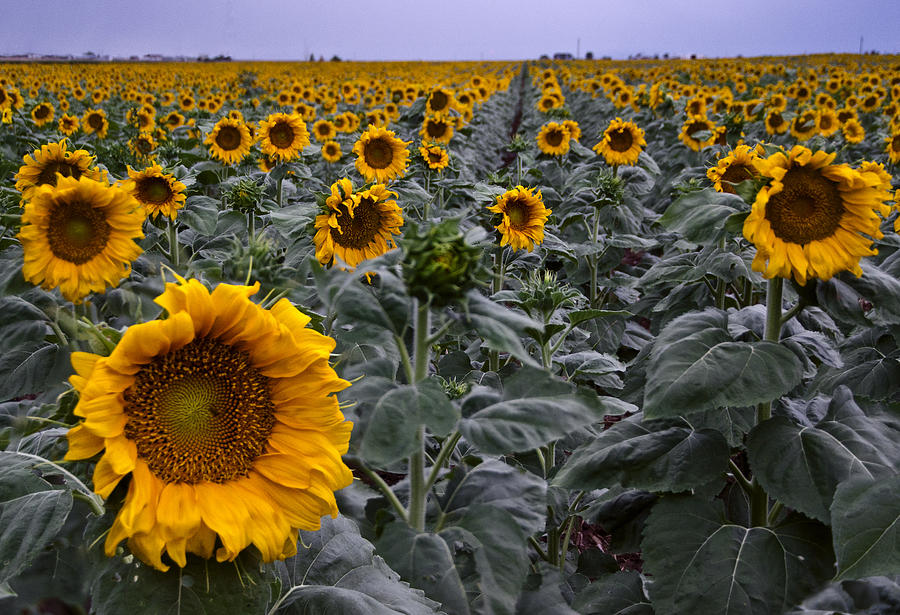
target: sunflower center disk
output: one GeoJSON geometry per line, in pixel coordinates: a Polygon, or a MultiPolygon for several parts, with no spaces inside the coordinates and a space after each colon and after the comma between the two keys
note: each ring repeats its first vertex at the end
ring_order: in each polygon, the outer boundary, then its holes
{"type": "Polygon", "coordinates": [[[782,191],[772,196],[767,204],[765,216],[769,221],[775,234],[784,241],[802,245],[831,236],[839,225],[845,209],[837,185],[814,170],[802,168],[794,168],[787,172],[782,180],[783,186],[782,191]]]}
{"type": "Polygon", "coordinates": [[[723,183],[722,188],[725,192],[734,193],[734,188],[730,184],[738,184],[748,179],[751,179],[753,176],[749,169],[742,164],[731,164],[721,176],[721,182],[727,182],[727,184],[723,183]]]}
{"type": "Polygon", "coordinates": [[[98,114],[92,114],[88,116],[88,125],[95,130],[99,130],[103,125],[103,118],[98,114]]]}
{"type": "Polygon", "coordinates": [[[269,139],[273,146],[280,149],[285,149],[290,147],[294,139],[294,132],[290,125],[282,122],[274,125],[269,131],[269,139]]]}
{"type": "Polygon", "coordinates": [[[393,151],[390,145],[380,138],[366,143],[364,151],[364,158],[366,163],[371,167],[375,169],[380,169],[387,168],[391,163],[393,159],[393,151]]]}
{"type": "Polygon", "coordinates": [[[435,91],[432,95],[430,103],[430,106],[433,111],[441,111],[447,106],[449,101],[448,96],[444,92],[440,91],[435,91]]]}
{"type": "Polygon", "coordinates": [[[381,225],[380,213],[371,199],[363,199],[354,210],[354,217],[350,217],[345,205],[341,204],[339,219],[341,231],[335,228],[331,229],[332,239],[339,245],[346,248],[361,249],[368,245],[376,235],[381,225]]]}
{"type": "Polygon", "coordinates": [[[226,151],[237,149],[241,143],[241,135],[238,129],[232,126],[224,126],[218,132],[215,139],[216,144],[222,149],[226,151]]]}
{"type": "Polygon", "coordinates": [[[624,152],[629,150],[633,143],[633,138],[630,131],[623,129],[614,130],[610,135],[610,148],[615,151],[620,152],[624,152]]]}
{"type": "Polygon", "coordinates": [[[167,182],[163,179],[158,177],[153,177],[143,180],[138,187],[138,191],[142,201],[155,204],[164,203],[172,196],[172,194],[167,182]]]}
{"type": "Polygon", "coordinates": [[[37,185],[51,185],[55,186],[57,179],[56,174],[60,173],[65,177],[74,177],[77,179],[81,176],[81,171],[78,167],[65,162],[51,162],[39,173],[37,185]]]}
{"type": "Polygon", "coordinates": [[[439,138],[443,136],[446,131],[447,127],[444,122],[436,121],[429,121],[427,125],[426,131],[429,136],[435,138],[439,138]]]}
{"type": "Polygon", "coordinates": [[[546,141],[550,146],[555,147],[559,146],[563,140],[563,136],[562,131],[554,130],[547,133],[546,137],[546,141]]]}
{"type": "Polygon", "coordinates": [[[85,204],[76,203],[72,204],[60,204],[50,213],[47,236],[50,249],[56,257],[79,265],[85,263],[103,250],[109,239],[111,228],[105,218],[103,212],[85,204]]]}
{"type": "Polygon", "coordinates": [[[165,482],[197,483],[202,481],[222,483],[247,475],[255,459],[262,454],[275,422],[274,407],[269,395],[268,380],[251,365],[249,355],[211,338],[198,338],[182,348],[156,358],[137,374],[134,383],[125,393],[125,411],[128,416],[124,435],[135,442],[138,454],[157,477],[165,482]]]}
{"type": "Polygon", "coordinates": [[[506,213],[511,227],[515,230],[519,230],[527,226],[529,216],[527,206],[519,201],[513,201],[507,205],[507,209],[506,213]]]}

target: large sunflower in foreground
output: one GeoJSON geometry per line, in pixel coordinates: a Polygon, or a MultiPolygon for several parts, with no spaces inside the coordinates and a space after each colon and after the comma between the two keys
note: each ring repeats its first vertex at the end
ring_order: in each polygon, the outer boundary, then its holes
{"type": "Polygon", "coordinates": [[[215,125],[203,143],[210,145],[209,152],[211,157],[219,160],[227,165],[237,164],[249,153],[252,143],[252,138],[248,128],[244,122],[226,117],[222,117],[215,125]]]}
{"type": "Polygon", "coordinates": [[[489,211],[502,215],[501,223],[495,227],[501,234],[501,246],[510,245],[513,250],[526,249],[531,253],[535,244],[540,245],[543,241],[545,223],[552,211],[545,208],[540,190],[535,195],[533,190],[519,185],[499,196],[496,204],[488,207],[489,211]]]}
{"type": "Polygon", "coordinates": [[[54,186],[57,182],[57,174],[67,177],[79,178],[83,176],[100,181],[104,174],[92,166],[95,161],[93,156],[85,150],[80,149],[72,151],[68,151],[67,141],[63,140],[59,142],[47,143],[23,158],[24,164],[19,170],[15,177],[16,181],[15,188],[21,192],[23,200],[28,201],[37,187],[44,185],[54,186]]]}
{"type": "Polygon", "coordinates": [[[345,178],[331,185],[331,195],[325,200],[326,212],[317,216],[315,222],[316,233],[314,239],[317,260],[324,265],[332,264],[337,257],[344,265],[354,268],[362,261],[378,256],[397,246],[392,235],[398,235],[404,222],[401,209],[391,197],[397,197],[396,193],[387,190],[384,185],[378,184],[362,192],[354,193],[351,181],[345,178]]]}
{"type": "Polygon", "coordinates": [[[178,210],[184,207],[186,197],[185,192],[186,186],[172,175],[167,173],[157,164],[154,164],[140,172],[128,167],[129,179],[121,183],[122,187],[136,198],[145,208],[146,214],[152,218],[156,218],[160,213],[169,218],[175,220],[178,210]]]}
{"type": "Polygon", "coordinates": [[[858,276],[863,273],[858,263],[863,256],[873,255],[872,238],[879,239],[883,236],[879,229],[881,220],[877,212],[882,210],[889,195],[879,174],[870,170],[857,170],[845,165],[831,165],[836,155],[820,151],[814,152],[798,144],[786,153],[779,152],[761,161],[758,166],[762,175],[772,178],[770,185],[760,190],[743,227],[743,235],[756,245],[757,251],[752,267],[767,278],[792,276],[803,286],[809,278],[829,279],[840,271],[849,270],[858,276]]]}
{"type": "Polygon", "coordinates": [[[93,474],[93,489],[106,499],[123,479],[130,479],[124,501],[106,538],[105,551],[110,557],[124,538],[135,555],[159,570],[169,569],[164,554],[181,567],[186,565],[186,552],[221,561],[232,560],[252,543],[267,562],[295,554],[298,529],[317,530],[322,516],[338,514],[333,492],[350,484],[353,475],[340,458],[347,451],[352,424],[346,421],[333,394],[349,386],[327,363],[336,342],[306,327],[310,320],[284,298],[267,310],[248,299],[260,288],[220,284],[210,293],[199,281],[179,279],[180,284],[169,284],[155,301],[168,312],[168,318],[130,326],[108,358],[76,351],[72,357],[76,373],[69,380],[81,396],[73,413],[85,420],[69,431],[67,460],[86,459],[102,453],[93,474]]]}
{"type": "Polygon", "coordinates": [[[625,121],[617,116],[603,132],[600,142],[595,145],[593,149],[596,153],[603,156],[609,166],[635,165],[643,148],[646,144],[644,137],[644,131],[632,122],[625,121]]]}
{"type": "Polygon", "coordinates": [[[118,187],[83,177],[59,177],[56,186],[44,185],[35,189],[22,214],[22,226],[18,236],[24,251],[23,277],[28,281],[48,289],[58,287],[67,300],[78,302],[90,292],[102,292],[108,287],[114,287],[131,272],[131,263],[143,250],[132,240],[144,237],[141,228],[145,215],[142,207],[130,194],[118,187]]]}
{"type": "Polygon", "coordinates": [[[560,156],[566,154],[569,150],[571,137],[567,128],[562,124],[555,122],[548,122],[542,126],[536,138],[539,147],[542,153],[549,155],[560,156]]]}
{"type": "Polygon", "coordinates": [[[748,179],[752,179],[758,175],[757,165],[759,161],[759,156],[756,148],[752,148],[747,145],[739,145],[728,155],[719,160],[716,166],[707,169],[707,176],[714,184],[715,190],[719,192],[735,193],[734,185],[738,184],[748,179]]]}
{"type": "Polygon", "coordinates": [[[297,158],[305,147],[310,144],[309,133],[302,118],[296,114],[274,113],[260,123],[259,139],[260,147],[263,153],[269,156],[280,160],[287,161],[297,158]]]}
{"type": "Polygon", "coordinates": [[[361,135],[354,145],[352,152],[358,156],[355,165],[360,174],[369,182],[375,181],[381,183],[402,176],[405,172],[409,156],[408,146],[410,142],[405,142],[395,136],[395,132],[382,128],[371,126],[361,135]]]}

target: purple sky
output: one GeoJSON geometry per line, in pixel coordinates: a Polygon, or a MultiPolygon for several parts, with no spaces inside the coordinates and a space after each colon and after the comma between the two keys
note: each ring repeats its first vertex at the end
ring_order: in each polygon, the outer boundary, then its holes
{"type": "Polygon", "coordinates": [[[267,0],[41,0],[37,2],[5,0],[0,8],[0,54],[33,52],[38,53],[81,54],[88,51],[116,56],[156,53],[171,55],[226,54],[239,59],[305,59],[311,54],[357,60],[524,59],[559,52],[579,52],[623,58],[635,53],[713,56],[782,55],[827,52],[857,52],[862,35],[864,48],[900,54],[900,0],[622,0],[618,2],[582,0],[457,0],[441,2],[430,0],[296,0],[291,2],[267,0]]]}

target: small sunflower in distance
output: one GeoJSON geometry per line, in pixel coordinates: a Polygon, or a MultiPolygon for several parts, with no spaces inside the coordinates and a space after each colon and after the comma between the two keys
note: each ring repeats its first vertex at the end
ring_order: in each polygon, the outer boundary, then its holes
{"type": "Polygon", "coordinates": [[[813,152],[798,144],[786,153],[778,152],[759,162],[758,167],[762,175],[771,178],[770,185],[760,190],[743,227],[743,236],[756,245],[757,253],[751,266],[768,278],[778,277],[793,278],[803,286],[810,277],[827,280],[840,271],[848,270],[859,276],[863,273],[858,261],[863,257],[875,254],[871,238],[879,239],[883,236],[879,229],[881,219],[877,212],[885,212],[884,202],[890,197],[878,172],[857,170],[845,165],[831,165],[836,155],[821,151],[813,152]]]}
{"type": "Polygon", "coordinates": [[[54,115],[54,110],[53,106],[46,102],[42,102],[34,107],[31,112],[31,116],[34,122],[35,126],[40,127],[52,122],[54,115]]]}
{"type": "Polygon", "coordinates": [[[101,109],[88,109],[82,117],[82,128],[85,134],[95,134],[100,139],[106,138],[109,126],[106,116],[105,110],[101,109]]]}
{"type": "Polygon", "coordinates": [[[43,185],[35,189],[22,214],[22,227],[18,235],[24,254],[23,275],[27,281],[47,289],[58,287],[67,300],[77,302],[91,292],[102,292],[108,287],[114,287],[130,273],[131,264],[143,251],[133,240],[144,237],[141,228],[145,216],[142,206],[127,192],[118,187],[83,177],[78,178],[58,176],[56,185],[43,185]]]}
{"type": "Polygon", "coordinates": [[[382,128],[370,126],[361,135],[354,145],[352,152],[358,156],[355,165],[360,174],[369,182],[377,182],[381,183],[404,176],[410,153],[407,148],[410,142],[405,142],[395,136],[395,132],[382,128]]]}
{"type": "Polygon", "coordinates": [[[308,328],[309,319],[284,298],[267,310],[249,299],[260,287],[219,284],[211,293],[199,281],[179,279],[180,284],[169,284],[155,301],[167,311],[169,317],[129,327],[108,358],[78,351],[71,356],[76,373],[69,380],[81,396],[73,413],[84,420],[68,432],[69,450],[65,459],[80,460],[102,453],[93,475],[93,490],[106,499],[123,479],[131,477],[126,496],[106,538],[105,553],[112,557],[122,539],[143,562],[165,572],[171,562],[185,567],[188,553],[229,562],[252,543],[267,562],[295,555],[298,530],[319,530],[321,515],[338,515],[334,492],[352,482],[352,474],[340,457],[347,452],[352,423],[346,421],[333,394],[349,386],[327,362],[336,342],[308,328]]]}
{"type": "Polygon", "coordinates": [[[446,149],[435,143],[423,143],[419,148],[419,152],[429,169],[441,171],[449,165],[449,156],[446,149]]]}
{"type": "Polygon", "coordinates": [[[325,201],[326,212],[316,217],[314,242],[316,247],[316,258],[324,265],[330,265],[338,258],[343,265],[354,268],[363,261],[383,254],[396,246],[393,235],[398,235],[404,222],[401,209],[391,197],[397,194],[387,190],[384,185],[378,184],[362,192],[354,193],[351,180],[344,178],[331,185],[331,194],[325,201]]]}
{"type": "Polygon", "coordinates": [[[644,131],[635,124],[617,117],[608,126],[603,133],[600,142],[592,148],[596,153],[603,156],[607,164],[611,166],[634,165],[638,160],[641,152],[646,143],[644,136],[644,131]]]}
{"type": "Polygon", "coordinates": [[[900,132],[895,132],[885,139],[887,144],[886,149],[890,162],[895,165],[900,164],[900,132]]]}
{"type": "Polygon", "coordinates": [[[78,130],[79,126],[79,118],[69,114],[64,114],[60,119],[58,125],[58,129],[64,136],[70,136],[78,130]]]}
{"type": "Polygon", "coordinates": [[[141,132],[127,142],[129,148],[138,160],[147,161],[151,161],[155,158],[154,153],[158,145],[152,134],[141,132]]]}
{"type": "Polygon", "coordinates": [[[688,147],[692,150],[697,152],[714,144],[716,139],[716,127],[714,123],[705,117],[701,116],[694,116],[688,118],[684,123],[678,138],[688,147]]]}
{"type": "Polygon", "coordinates": [[[531,252],[536,244],[540,245],[543,241],[544,235],[544,226],[552,211],[545,208],[540,190],[535,195],[533,190],[519,185],[499,196],[496,204],[489,206],[488,210],[502,216],[502,222],[495,227],[501,234],[501,246],[510,245],[513,250],[526,249],[531,252]]]}
{"type": "Polygon", "coordinates": [[[298,158],[303,149],[310,144],[309,134],[303,119],[297,114],[276,113],[268,116],[266,120],[260,122],[259,139],[260,148],[263,153],[269,156],[283,161],[287,161],[298,158]]]}
{"type": "Polygon", "coordinates": [[[562,124],[555,122],[549,122],[542,126],[536,138],[539,147],[542,153],[549,155],[558,156],[564,155],[569,151],[570,143],[570,134],[567,128],[562,124]]]}
{"type": "Polygon", "coordinates": [[[842,124],[842,133],[845,140],[849,143],[854,144],[861,143],[865,137],[865,130],[857,119],[851,118],[842,124]]]}
{"type": "Polygon", "coordinates": [[[34,190],[38,187],[44,185],[55,186],[57,181],[57,174],[67,177],[79,178],[83,176],[96,180],[102,180],[103,174],[93,166],[95,161],[93,156],[85,150],[68,151],[67,141],[63,140],[59,142],[53,142],[43,145],[31,154],[23,157],[24,164],[15,176],[16,181],[15,188],[21,192],[23,200],[29,200],[34,190]]]}
{"type": "Polygon", "coordinates": [[[316,121],[313,127],[313,135],[317,141],[322,142],[334,139],[337,133],[337,130],[335,126],[331,121],[324,119],[316,121]]]}
{"type": "Polygon", "coordinates": [[[449,115],[443,114],[425,116],[419,133],[423,140],[445,143],[449,143],[453,136],[455,122],[449,115]]]}
{"type": "Polygon", "coordinates": [[[249,130],[244,122],[226,117],[222,117],[215,125],[205,140],[205,144],[209,145],[209,152],[211,157],[217,159],[227,165],[236,165],[249,153],[252,143],[252,139],[249,130]]]}
{"type": "Polygon", "coordinates": [[[329,163],[339,162],[343,155],[340,144],[334,140],[330,140],[323,143],[321,150],[322,159],[329,163]]]}
{"type": "Polygon", "coordinates": [[[752,179],[758,175],[757,163],[760,159],[756,149],[746,145],[739,145],[728,155],[720,159],[716,166],[707,170],[707,177],[713,182],[716,191],[720,192],[735,193],[734,186],[748,179],[752,179]]]}
{"type": "Polygon", "coordinates": [[[170,174],[166,173],[157,163],[141,171],[137,171],[128,167],[129,179],[121,183],[122,188],[131,194],[145,207],[146,213],[150,218],[155,218],[160,214],[173,220],[177,217],[177,211],[185,206],[185,185],[170,174]]]}
{"type": "Polygon", "coordinates": [[[582,133],[579,125],[577,121],[571,120],[566,120],[561,124],[568,130],[571,140],[575,141],[579,141],[582,133]]]}

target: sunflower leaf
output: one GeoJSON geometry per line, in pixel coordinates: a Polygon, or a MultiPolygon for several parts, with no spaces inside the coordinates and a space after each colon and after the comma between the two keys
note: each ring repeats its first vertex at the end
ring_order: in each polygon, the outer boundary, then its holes
{"type": "Polygon", "coordinates": [[[653,615],[654,611],[649,600],[644,593],[641,575],[634,571],[621,571],[598,579],[579,592],[572,604],[578,613],[586,615],[602,614],[641,615],[653,615]]]}
{"type": "Polygon", "coordinates": [[[746,205],[739,196],[726,193],[719,193],[710,187],[702,190],[691,192],[676,199],[667,209],[659,220],[660,224],[683,235],[689,241],[699,244],[712,244],[724,235],[726,222],[729,217],[746,209],[746,205]]]}
{"type": "Polygon", "coordinates": [[[834,538],[834,548],[837,556],[838,570],[837,580],[855,579],[882,574],[895,574],[900,567],[900,551],[896,548],[900,537],[900,476],[895,474],[874,479],[858,476],[837,486],[831,510],[834,538]]]}

